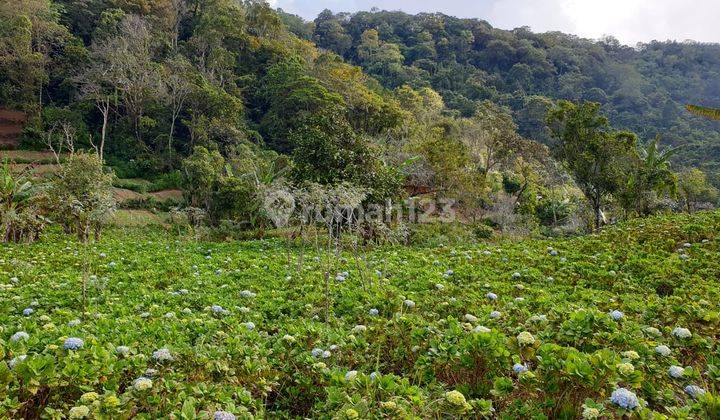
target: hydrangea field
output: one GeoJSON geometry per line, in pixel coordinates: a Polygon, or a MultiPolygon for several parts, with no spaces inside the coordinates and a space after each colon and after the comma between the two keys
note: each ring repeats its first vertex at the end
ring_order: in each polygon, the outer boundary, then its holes
{"type": "Polygon", "coordinates": [[[464,418],[720,418],[720,352],[717,341],[720,329],[720,212],[657,217],[605,229],[601,234],[568,239],[508,241],[462,246],[376,248],[365,253],[334,256],[308,249],[299,270],[300,251],[280,240],[216,243],[200,243],[159,230],[111,230],[101,242],[85,246],[57,231],[34,245],[4,245],[0,250],[0,417],[25,418],[464,418]]]}

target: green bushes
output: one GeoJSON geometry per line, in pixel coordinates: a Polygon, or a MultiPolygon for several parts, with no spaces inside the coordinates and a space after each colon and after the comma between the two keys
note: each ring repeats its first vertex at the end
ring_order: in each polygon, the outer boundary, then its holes
{"type": "Polygon", "coordinates": [[[4,162],[0,169],[0,238],[2,242],[33,242],[39,239],[40,235],[49,221],[43,216],[41,199],[29,178],[24,174],[13,174],[8,163],[4,162]]]}
{"type": "Polygon", "coordinates": [[[302,262],[297,242],[289,245],[284,239],[206,243],[157,228],[110,230],[91,249],[53,228],[32,246],[12,244],[0,247],[0,386],[5,396],[0,405],[8,417],[67,416],[88,411],[88,417],[209,417],[217,410],[261,418],[504,418],[657,417],[714,418],[718,411],[717,395],[720,377],[715,338],[718,322],[716,279],[720,276],[719,241],[720,213],[699,213],[692,216],[661,216],[607,228],[597,235],[555,240],[496,240],[490,243],[411,247],[391,245],[366,250],[357,261],[351,252],[330,256],[309,241],[302,262]],[[611,398],[621,388],[628,401],[635,395],[638,407],[624,408],[611,398]],[[68,336],[83,339],[82,349],[70,350],[63,348],[68,336]],[[693,397],[684,389],[690,385],[700,386],[707,394],[693,397]],[[657,284],[673,284],[673,294],[655,293],[657,284]],[[158,360],[152,353],[166,347],[172,359],[158,360]],[[330,319],[323,321],[326,303],[330,319]]]}
{"type": "Polygon", "coordinates": [[[76,153],[66,163],[61,166],[56,178],[52,181],[47,191],[50,212],[55,220],[62,225],[65,231],[74,233],[83,241],[87,241],[92,233],[98,239],[102,229],[108,222],[115,209],[116,204],[112,196],[111,189],[113,174],[106,172],[100,159],[96,154],[76,153]]]}

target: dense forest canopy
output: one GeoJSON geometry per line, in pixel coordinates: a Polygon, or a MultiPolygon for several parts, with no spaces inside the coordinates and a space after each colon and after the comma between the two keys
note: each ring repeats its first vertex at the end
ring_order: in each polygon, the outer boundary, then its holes
{"type": "MultiPolygon", "coordinates": [[[[536,34],[524,28],[504,32],[481,20],[453,18],[439,14],[410,15],[398,12],[321,13],[312,23],[256,0],[10,0],[0,4],[0,109],[20,109],[29,115],[16,148],[95,151],[99,159],[88,159],[85,166],[95,173],[110,165],[118,179],[142,178],[183,188],[183,205],[202,210],[214,226],[226,221],[253,227],[269,222],[260,205],[271,189],[351,185],[366,204],[386,203],[423,195],[452,200],[469,221],[486,220],[502,229],[515,224],[558,227],[577,214],[588,214],[597,228],[609,207],[615,219],[681,208],[691,210],[715,203],[718,191],[706,184],[708,178],[717,182],[720,142],[718,122],[693,115],[684,108],[687,103],[717,107],[720,96],[720,46],[691,43],[653,43],[629,49],[610,38],[596,42],[558,33],[536,34]]],[[[105,209],[103,196],[95,200],[105,209]]]]}
{"type": "Polygon", "coordinates": [[[487,22],[475,19],[461,19],[436,13],[412,15],[401,12],[380,11],[336,14],[326,10],[311,23],[300,25],[290,17],[285,18],[298,36],[314,40],[318,46],[335,52],[351,62],[359,65],[390,89],[407,83],[415,88],[429,86],[440,93],[448,107],[465,116],[471,115],[484,99],[510,107],[522,135],[546,143],[550,140],[544,124],[545,113],[555,99],[586,100],[600,103],[614,126],[636,132],[645,140],[661,135],[663,144],[684,147],[676,156],[676,162],[702,167],[717,180],[718,159],[720,155],[720,124],[694,117],[683,108],[688,102],[716,107],[720,105],[720,45],[689,42],[654,42],[628,47],[609,37],[597,42],[557,32],[538,34],[523,27],[510,31],[494,28],[487,22]]]}

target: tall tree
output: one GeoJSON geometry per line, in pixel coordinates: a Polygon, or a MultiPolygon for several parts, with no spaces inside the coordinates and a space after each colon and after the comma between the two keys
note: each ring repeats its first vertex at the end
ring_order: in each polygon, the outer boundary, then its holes
{"type": "Polygon", "coordinates": [[[599,114],[600,107],[599,103],[585,102],[577,104],[561,100],[556,107],[550,110],[547,120],[553,136],[558,141],[553,154],[562,161],[591,205],[594,215],[594,228],[600,228],[602,221],[602,209],[606,198],[618,190],[622,177],[623,164],[637,155],[636,146],[637,136],[626,132],[613,132],[610,128],[608,120],[599,114]]]}

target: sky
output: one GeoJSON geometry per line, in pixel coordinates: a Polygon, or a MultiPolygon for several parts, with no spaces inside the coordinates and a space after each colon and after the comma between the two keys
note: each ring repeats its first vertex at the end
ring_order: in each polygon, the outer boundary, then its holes
{"type": "Polygon", "coordinates": [[[720,42],[720,0],[434,0],[269,0],[270,4],[291,13],[297,14],[308,20],[314,19],[320,11],[326,8],[336,12],[353,12],[376,7],[387,10],[401,10],[409,13],[428,12],[441,12],[453,16],[484,19],[497,28],[508,29],[529,25],[534,32],[560,31],[594,39],[611,35],[628,45],[655,40],[692,40],[706,42],[720,42]]]}

